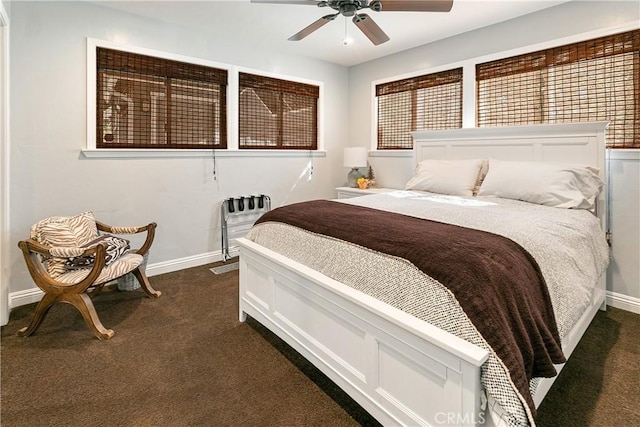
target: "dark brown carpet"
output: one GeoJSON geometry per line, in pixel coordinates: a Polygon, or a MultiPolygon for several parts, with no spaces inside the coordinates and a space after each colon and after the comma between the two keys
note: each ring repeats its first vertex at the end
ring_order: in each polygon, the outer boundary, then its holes
{"type": "MultiPolygon", "coordinates": [[[[237,296],[238,271],[215,276],[208,265],[149,278],[152,285],[164,293],[159,300],[148,299],[140,290],[132,292],[103,292],[94,301],[103,324],[116,332],[109,342],[95,339],[76,310],[68,305],[60,304],[53,307],[37,332],[29,338],[16,337],[15,332],[30,322],[34,305],[16,308],[11,312],[9,324],[2,328],[1,355],[1,423],[3,427],[36,426],[334,426],[375,425],[375,421],[330,381],[272,334],[253,321],[239,323],[237,296]]],[[[614,309],[598,315],[538,412],[539,426],[575,426],[640,425],[640,412],[637,405],[640,394],[639,349],[640,316],[614,309]]]]}

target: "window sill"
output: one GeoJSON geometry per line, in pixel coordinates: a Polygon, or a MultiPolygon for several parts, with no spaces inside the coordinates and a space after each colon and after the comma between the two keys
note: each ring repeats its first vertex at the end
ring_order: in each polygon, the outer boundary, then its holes
{"type": "MultiPolygon", "coordinates": [[[[213,158],[213,150],[207,149],[118,149],[82,149],[81,151],[85,158],[213,158]]],[[[298,158],[319,157],[326,157],[326,150],[320,150],[311,151],[305,150],[237,150],[217,149],[215,152],[215,158],[263,157],[298,158]]]]}
{"type": "Polygon", "coordinates": [[[610,149],[606,151],[608,152],[610,160],[640,160],[640,149],[630,148],[618,148],[614,149],[610,149]]]}
{"type": "Polygon", "coordinates": [[[404,157],[408,158],[413,157],[413,149],[406,149],[404,150],[369,150],[369,157],[404,157]]]}

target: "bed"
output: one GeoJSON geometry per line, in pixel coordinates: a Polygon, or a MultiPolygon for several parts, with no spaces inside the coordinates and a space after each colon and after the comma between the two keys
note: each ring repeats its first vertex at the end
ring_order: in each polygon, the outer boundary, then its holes
{"type": "MultiPolygon", "coordinates": [[[[494,349],[468,320],[456,295],[402,257],[341,240],[341,230],[330,236],[270,221],[257,225],[247,238],[240,240],[240,288],[239,315],[242,322],[248,315],[267,327],[322,371],[383,425],[533,425],[533,413],[557,376],[530,379],[527,390],[513,386],[519,376],[506,367],[494,349]],[[416,303],[412,291],[432,295],[432,301],[416,303]],[[400,282],[428,288],[429,292],[396,286],[400,282]]],[[[340,204],[341,212],[373,212],[377,215],[399,215],[411,217],[412,221],[427,220],[494,234],[520,245],[538,261],[540,276],[547,282],[563,355],[568,358],[599,308],[604,309],[608,255],[604,233],[607,217],[606,187],[596,194],[591,210],[557,208],[484,194],[481,186],[478,196],[450,195],[419,191],[400,191],[339,201],[319,201],[312,208],[319,210],[340,204]],[[493,212],[504,207],[525,215],[525,223],[542,217],[551,234],[564,233],[565,221],[578,221],[593,248],[586,252],[580,242],[575,250],[586,255],[566,265],[581,262],[569,279],[563,275],[559,258],[565,251],[557,241],[546,252],[544,242],[526,235],[510,221],[493,218],[493,212]],[[574,279],[578,293],[562,296],[556,288],[574,279]],[[577,305],[569,304],[570,300],[581,300],[577,305]],[[589,275],[576,273],[588,269],[589,275]]],[[[542,164],[568,161],[597,168],[601,180],[606,182],[605,155],[605,123],[578,123],[572,124],[414,132],[414,160],[415,169],[426,161],[469,161],[473,159],[492,159],[495,171],[518,162],[542,164]]],[[[561,371],[563,364],[557,362],[555,372],[561,371]]],[[[342,222],[342,228],[350,228],[349,222],[342,222]]]]}

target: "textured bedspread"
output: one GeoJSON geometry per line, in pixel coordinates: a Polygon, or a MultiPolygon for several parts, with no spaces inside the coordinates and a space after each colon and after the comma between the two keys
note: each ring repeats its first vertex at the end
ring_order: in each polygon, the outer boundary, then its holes
{"type": "MultiPolygon", "coordinates": [[[[347,243],[340,234],[328,237],[322,235],[325,231],[316,227],[311,231],[274,222],[264,222],[253,229],[249,235],[252,240],[309,266],[331,277],[465,339],[489,351],[491,357],[482,369],[482,382],[490,396],[507,411],[506,418],[510,425],[525,425],[533,421],[531,400],[526,385],[526,375],[549,375],[550,359],[536,368],[535,363],[528,365],[524,381],[504,367],[512,365],[502,349],[496,347],[492,337],[475,325],[455,291],[443,286],[448,279],[446,267],[440,271],[424,270],[417,261],[398,253],[384,253],[379,249],[364,249],[364,242],[347,243]]],[[[345,204],[360,205],[491,232],[515,241],[536,259],[547,282],[561,337],[569,330],[589,304],[593,286],[608,264],[608,250],[597,221],[587,212],[535,206],[520,202],[497,199],[467,199],[416,192],[398,192],[345,200],[345,204]]],[[[399,231],[390,229],[391,221],[377,238],[396,241],[399,231]]],[[[348,227],[363,230],[364,224],[340,224],[338,229],[348,227]]],[[[485,287],[490,279],[483,276],[473,284],[485,287]]],[[[551,344],[552,361],[558,362],[557,346],[551,344]]],[[[553,336],[552,342],[557,339],[551,327],[540,336],[553,336]]],[[[482,241],[477,240],[477,253],[484,253],[482,241]]],[[[442,256],[449,250],[430,248],[442,256]]],[[[475,288],[462,284],[458,292],[475,288]]],[[[469,233],[463,239],[468,242],[474,239],[469,233]]],[[[481,300],[485,293],[477,292],[481,300]]],[[[502,330],[503,325],[492,330],[502,330]]],[[[538,301],[535,306],[545,304],[538,301]]]]}

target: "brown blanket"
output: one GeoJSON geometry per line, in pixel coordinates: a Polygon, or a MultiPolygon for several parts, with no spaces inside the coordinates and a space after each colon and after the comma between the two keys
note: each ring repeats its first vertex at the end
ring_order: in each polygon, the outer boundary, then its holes
{"type": "Polygon", "coordinates": [[[535,406],[529,390],[529,381],[534,377],[551,377],[556,375],[554,364],[566,362],[562,351],[554,314],[546,285],[538,264],[528,252],[510,239],[491,233],[369,208],[322,200],[318,200],[280,207],[263,215],[257,222],[281,222],[316,233],[347,241],[376,251],[408,260],[423,272],[448,288],[454,295],[466,314],[509,371],[511,379],[535,415],[535,406]]]}

